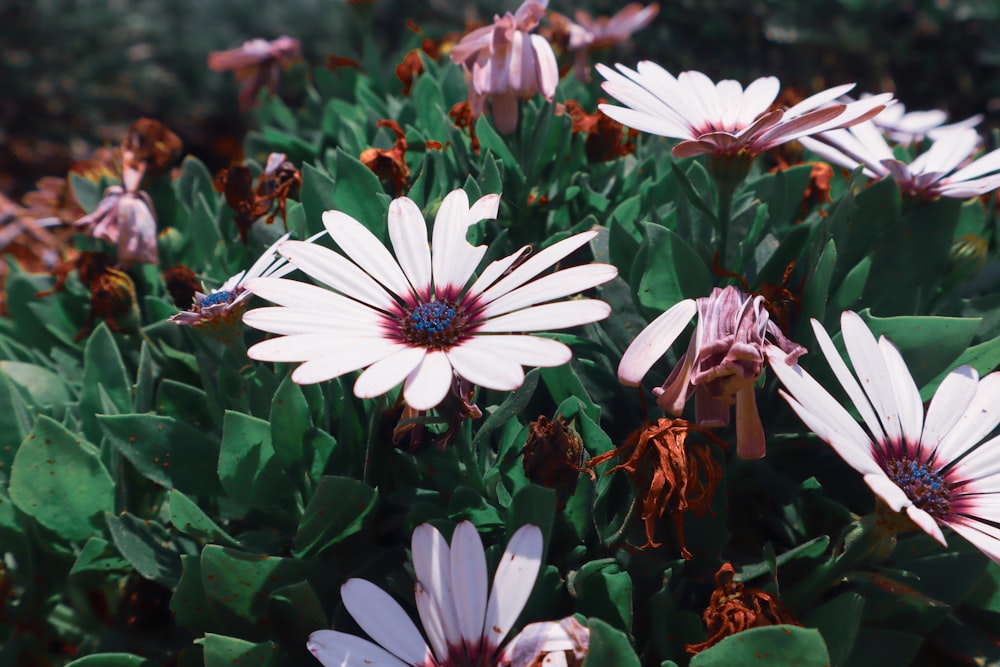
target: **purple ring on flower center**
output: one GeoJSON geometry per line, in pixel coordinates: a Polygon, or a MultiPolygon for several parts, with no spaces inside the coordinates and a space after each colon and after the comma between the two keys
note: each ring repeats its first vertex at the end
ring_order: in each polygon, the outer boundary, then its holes
{"type": "Polygon", "coordinates": [[[412,344],[435,349],[447,349],[460,340],[467,323],[468,318],[462,309],[451,301],[432,301],[421,303],[409,310],[400,322],[400,333],[403,340],[412,344]]]}

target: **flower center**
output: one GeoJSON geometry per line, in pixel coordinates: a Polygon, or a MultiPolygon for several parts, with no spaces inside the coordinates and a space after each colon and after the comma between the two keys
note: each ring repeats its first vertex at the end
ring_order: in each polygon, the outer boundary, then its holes
{"type": "Polygon", "coordinates": [[[911,460],[902,459],[889,462],[886,471],[890,479],[897,484],[917,507],[927,512],[936,518],[943,518],[951,513],[951,494],[948,484],[940,473],[930,470],[927,465],[911,460]]]}
{"type": "Polygon", "coordinates": [[[218,304],[224,304],[229,302],[233,295],[233,291],[218,291],[203,297],[198,303],[199,307],[203,308],[218,304]]]}
{"type": "Polygon", "coordinates": [[[450,301],[432,301],[419,304],[405,315],[401,322],[401,332],[403,340],[414,345],[438,349],[445,349],[455,344],[461,337],[467,323],[467,317],[461,309],[450,301]]]}

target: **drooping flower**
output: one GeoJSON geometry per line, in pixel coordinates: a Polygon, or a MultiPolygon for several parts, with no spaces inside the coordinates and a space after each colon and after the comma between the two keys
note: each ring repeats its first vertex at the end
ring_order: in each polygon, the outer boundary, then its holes
{"type": "Polygon", "coordinates": [[[864,477],[864,481],[892,512],[900,513],[942,545],[947,544],[941,527],[950,527],[996,562],[1000,562],[1000,514],[996,498],[1000,484],[1000,436],[982,442],[1000,422],[1000,373],[992,373],[980,379],[975,369],[963,365],[950,372],[938,387],[925,413],[919,392],[896,346],[883,336],[878,341],[858,315],[846,310],[841,319],[841,332],[854,373],[848,368],[825,329],[813,319],[813,328],[822,353],[865,424],[863,429],[847,410],[798,365],[789,365],[785,352],[772,346],[767,349],[772,368],[783,385],[782,395],[803,422],[864,477]]]}
{"type": "Polygon", "coordinates": [[[570,616],[562,620],[529,624],[503,648],[499,648],[516,622],[533,589],[541,564],[543,538],[538,526],[524,525],[513,534],[501,558],[488,592],[487,565],[482,542],[474,526],[466,520],[455,528],[450,546],[440,532],[429,523],[416,527],[412,537],[411,550],[416,577],[415,590],[416,607],[424,630],[423,636],[401,606],[380,588],[363,579],[349,579],[341,589],[342,600],[349,613],[374,642],[334,630],[320,630],[312,633],[306,646],[325,667],[365,667],[369,665],[425,667],[531,667],[545,654],[560,654],[565,666],[567,652],[580,661],[589,648],[589,631],[570,616]]]}
{"type": "Polygon", "coordinates": [[[776,596],[759,589],[747,587],[742,583],[734,581],[735,571],[731,563],[724,563],[716,574],[716,588],[711,595],[710,601],[703,614],[703,620],[706,626],[708,637],[704,642],[686,645],[686,651],[690,654],[696,654],[713,646],[729,636],[748,629],[781,624],[801,625],[792,612],[786,608],[776,596]]]}
{"type": "Polygon", "coordinates": [[[686,548],[682,512],[690,510],[700,517],[710,510],[715,489],[722,477],[721,466],[713,459],[709,443],[726,446],[707,430],[691,424],[682,419],[661,418],[654,424],[646,424],[630,435],[622,446],[593,458],[587,465],[593,467],[616,457],[623,461],[608,471],[626,470],[642,499],[642,518],[645,527],[646,541],[642,548],[653,548],[661,546],[655,541],[656,523],[667,513],[673,515],[682,558],[689,559],[693,556],[686,548]],[[688,439],[691,434],[697,434],[699,438],[688,439]]]}
{"type": "Polygon", "coordinates": [[[276,253],[278,246],[289,238],[289,234],[285,234],[272,244],[248,269],[230,277],[221,286],[207,294],[196,290],[190,309],[178,312],[168,319],[178,325],[190,325],[219,331],[228,329],[239,320],[253,294],[245,288],[245,281],[260,277],[270,277],[279,278],[296,269],[276,253]]]}
{"type": "Polygon", "coordinates": [[[483,387],[507,392],[520,386],[524,377],[522,366],[558,366],[571,360],[571,350],[559,341],[517,333],[573,327],[605,318],[611,311],[605,302],[592,299],[556,300],[609,281],[618,273],[612,265],[592,264],[564,269],[540,278],[535,277],[593,239],[597,232],[582,232],[547,247],[526,260],[528,246],[490,264],[469,284],[488,247],[471,245],[465,238],[468,228],[480,220],[496,218],[500,195],[487,195],[470,207],[464,190],[452,191],[441,203],[433,228],[433,254],[428,243],[426,223],[414,201],[402,196],[389,206],[388,230],[395,257],[365,226],[342,212],[328,210],[322,217],[327,231],[344,255],[312,243],[285,241],[277,250],[295,266],[330,289],[278,278],[261,278],[245,281],[246,288],[279,306],[252,310],[243,317],[248,325],[283,336],[258,343],[247,352],[252,359],[279,362],[303,362],[291,375],[300,385],[325,381],[366,367],[353,386],[356,397],[378,397],[403,382],[403,399],[415,410],[431,410],[445,398],[455,375],[483,387]]]}
{"type": "Polygon", "coordinates": [[[636,32],[647,26],[658,15],[659,7],[656,2],[646,6],[634,2],[628,4],[611,17],[594,17],[582,8],[574,13],[575,22],[564,16],[555,12],[548,15],[556,33],[564,34],[566,48],[574,54],[574,68],[576,76],[582,81],[590,81],[591,77],[590,70],[589,53],[614,46],[627,41],[636,32]]]}
{"type": "Polygon", "coordinates": [[[559,77],[555,55],[550,44],[540,35],[532,34],[545,12],[548,0],[525,0],[515,13],[495,16],[493,24],[479,28],[466,35],[451,49],[451,60],[463,68],[468,89],[470,107],[475,116],[483,114],[487,97],[491,100],[493,120],[498,131],[505,134],[512,133],[517,128],[519,99],[531,99],[538,92],[549,102],[553,98],[559,77]]]}
{"type": "Polygon", "coordinates": [[[301,58],[301,49],[299,41],[287,36],[282,36],[272,41],[257,38],[247,41],[235,49],[210,53],[208,59],[208,67],[215,72],[234,71],[237,79],[242,82],[239,93],[240,108],[246,109],[255,105],[260,90],[266,88],[273,93],[277,87],[282,69],[294,60],[301,58]]]}
{"type": "Polygon", "coordinates": [[[406,162],[405,156],[408,149],[408,143],[404,132],[397,122],[390,119],[378,120],[377,127],[386,127],[395,134],[396,138],[391,149],[381,149],[373,147],[365,149],[360,155],[359,160],[378,177],[384,188],[396,194],[402,194],[409,186],[410,169],[406,162]]]}
{"type": "Polygon", "coordinates": [[[764,433],[756,405],[754,384],[761,375],[765,362],[765,343],[771,341],[789,355],[785,363],[793,363],[806,350],[787,338],[772,320],[762,296],[749,296],[737,287],[729,286],[723,289],[715,288],[709,296],[677,303],[649,324],[630,344],[619,363],[618,376],[621,383],[637,386],[648,371],[673,343],[697,311],[698,321],[687,351],[662,386],[653,390],[658,405],[669,414],[680,416],[690,395],[696,395],[696,423],[701,426],[726,426],[730,418],[730,406],[736,405],[737,453],[742,458],[759,458],[765,455],[764,433]]]}
{"type": "Polygon", "coordinates": [[[875,116],[891,102],[893,96],[888,93],[849,103],[836,103],[836,99],[851,89],[855,84],[842,85],[818,93],[786,109],[770,109],[780,90],[779,80],[772,76],[757,79],[744,89],[737,81],[725,80],[715,83],[699,71],[686,71],[675,77],[654,62],[641,61],[635,71],[619,64],[617,71],[598,63],[597,70],[607,79],[602,85],[606,92],[627,106],[599,105],[602,111],[627,126],[657,135],[683,140],[672,149],[675,156],[685,158],[704,154],[719,158],[742,158],[749,160],[778,145],[813,134],[856,124],[875,116]]]}
{"type": "Polygon", "coordinates": [[[126,268],[135,263],[147,263],[154,264],[158,262],[157,225],[151,198],[146,192],[129,190],[120,186],[110,186],[105,191],[101,201],[93,212],[77,220],[74,224],[96,238],[102,239],[118,247],[117,257],[119,264],[126,268]]]}
{"type": "Polygon", "coordinates": [[[823,158],[848,169],[863,166],[865,174],[871,178],[880,179],[891,175],[905,194],[929,199],[946,197],[962,199],[986,194],[1000,188],[1000,148],[973,160],[983,140],[974,129],[962,127],[934,132],[932,145],[908,164],[898,159],[874,123],[862,123],[851,128],[837,130],[800,140],[805,147],[823,158]]]}

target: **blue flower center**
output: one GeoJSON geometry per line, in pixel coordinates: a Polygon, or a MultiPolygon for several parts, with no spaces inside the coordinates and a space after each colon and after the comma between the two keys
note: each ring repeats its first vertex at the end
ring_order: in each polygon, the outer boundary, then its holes
{"type": "Polygon", "coordinates": [[[463,312],[453,303],[446,301],[432,301],[417,305],[404,316],[401,322],[401,333],[404,340],[411,344],[438,349],[447,349],[459,340],[464,329],[467,319],[463,312]]]}
{"type": "Polygon", "coordinates": [[[233,291],[219,291],[205,296],[198,302],[198,306],[202,308],[218,304],[223,304],[227,303],[233,298],[233,291]]]}
{"type": "Polygon", "coordinates": [[[951,491],[949,485],[940,473],[932,470],[926,465],[913,460],[902,459],[889,462],[886,469],[888,477],[901,488],[914,505],[936,518],[943,518],[951,514],[951,491]]]}

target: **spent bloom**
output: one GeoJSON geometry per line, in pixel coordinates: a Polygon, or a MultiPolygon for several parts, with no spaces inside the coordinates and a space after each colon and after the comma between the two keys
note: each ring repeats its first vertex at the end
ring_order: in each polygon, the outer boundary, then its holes
{"type": "Polygon", "coordinates": [[[301,49],[299,41],[287,36],[282,36],[272,41],[258,38],[246,41],[239,47],[229,50],[210,53],[208,59],[208,67],[215,72],[234,71],[237,80],[242,81],[239,93],[240,106],[245,109],[254,105],[261,89],[266,88],[273,92],[277,87],[282,69],[294,60],[301,58],[301,49]]]}
{"type": "Polygon", "coordinates": [[[488,264],[473,281],[473,275],[487,251],[486,245],[472,246],[465,237],[470,225],[497,216],[500,195],[486,195],[470,207],[466,193],[459,188],[443,199],[434,223],[431,253],[425,220],[415,202],[405,197],[394,199],[389,208],[388,233],[396,257],[362,223],[339,211],[327,211],[322,218],[327,231],[344,254],[310,243],[286,240],[277,251],[293,265],[329,289],[273,277],[246,280],[246,289],[279,305],[246,312],[244,323],[281,336],[254,345],[247,353],[253,359],[277,362],[303,362],[291,375],[300,384],[321,382],[367,367],[354,384],[354,395],[365,399],[381,395],[402,383],[405,402],[415,410],[429,410],[443,401],[456,377],[482,387],[504,391],[520,387],[524,377],[522,366],[558,366],[571,360],[571,349],[558,341],[519,333],[572,327],[606,318],[611,308],[603,301],[591,299],[557,300],[613,279],[617,270],[608,264],[590,264],[560,270],[535,280],[541,273],[587,243],[597,232],[582,232],[554,244],[525,259],[529,246],[488,264]]]}
{"type": "Polygon", "coordinates": [[[515,13],[495,16],[494,23],[475,30],[464,36],[451,50],[450,59],[463,68],[468,89],[471,112],[477,116],[483,113],[487,97],[491,99],[493,121],[498,131],[505,134],[512,133],[517,128],[519,99],[531,99],[538,92],[548,101],[552,101],[559,78],[558,67],[552,47],[544,37],[532,33],[544,15],[548,0],[526,0],[515,13]]]}
{"type": "Polygon", "coordinates": [[[597,65],[598,70],[606,80],[602,85],[605,91],[625,105],[624,107],[607,104],[599,106],[603,112],[625,125],[645,132],[682,140],[673,149],[673,155],[683,158],[706,154],[714,157],[751,159],[775,146],[816,133],[853,125],[877,115],[893,98],[888,93],[849,103],[839,103],[835,101],[855,85],[845,84],[818,93],[786,109],[771,108],[781,88],[778,79],[772,76],[756,79],[745,89],[735,80],[725,80],[715,83],[699,71],[685,71],[675,77],[654,62],[641,61],[635,71],[619,64],[616,71],[604,65],[597,65]]]}
{"type": "Polygon", "coordinates": [[[153,264],[158,263],[157,224],[152,201],[148,194],[138,190],[143,171],[126,168],[123,178],[124,186],[111,186],[106,189],[102,199],[93,212],[77,220],[74,224],[93,237],[102,239],[116,246],[118,263],[127,268],[135,263],[148,263],[153,264]]]}
{"type": "Polygon", "coordinates": [[[911,196],[927,198],[948,197],[961,199],[987,194],[1000,187],[1000,148],[973,160],[983,140],[973,128],[961,127],[934,132],[932,146],[908,163],[899,160],[874,123],[862,123],[851,128],[837,130],[800,140],[804,146],[824,159],[849,169],[863,166],[865,175],[877,179],[892,175],[903,193],[911,196]]]}
{"type": "Polygon", "coordinates": [[[207,294],[196,291],[190,309],[179,312],[170,317],[170,321],[180,325],[191,325],[210,329],[225,328],[235,323],[243,313],[252,295],[244,286],[245,281],[253,278],[264,277],[280,278],[296,269],[276,253],[278,246],[289,238],[289,234],[285,234],[272,244],[248,269],[230,277],[221,286],[207,294]]]}
{"type": "Polygon", "coordinates": [[[312,633],[306,646],[325,667],[364,667],[372,664],[393,667],[532,667],[546,654],[554,654],[550,664],[567,664],[566,651],[581,662],[589,647],[589,631],[570,616],[562,620],[529,624],[500,650],[500,646],[516,622],[533,589],[541,564],[543,537],[538,526],[524,525],[513,534],[501,558],[489,591],[487,565],[483,544],[474,526],[466,520],[455,528],[450,546],[440,532],[429,523],[417,527],[412,535],[411,550],[415,575],[415,601],[425,635],[393,598],[369,581],[350,578],[341,588],[342,602],[355,621],[375,642],[333,630],[320,630],[312,633]]]}
{"type": "Polygon", "coordinates": [[[754,384],[761,375],[765,364],[765,345],[771,341],[787,354],[786,363],[791,364],[805,352],[804,348],[786,338],[766,309],[764,296],[751,296],[734,286],[714,289],[708,297],[683,300],[664,312],[639,333],[624,353],[618,369],[619,380],[626,385],[638,385],[652,366],[671,346],[697,311],[698,321],[687,350],[662,386],[653,390],[659,406],[671,415],[680,416],[691,394],[696,395],[696,421],[699,426],[709,427],[724,426],[730,422],[730,406],[736,405],[737,454],[742,458],[759,458],[765,455],[764,433],[756,405],[754,384]]]}
{"type": "Polygon", "coordinates": [[[981,379],[975,369],[963,365],[950,372],[938,387],[925,413],[919,391],[895,345],[884,337],[876,338],[857,314],[846,310],[841,319],[842,336],[854,373],[850,371],[825,329],[813,319],[813,328],[822,353],[863,421],[864,427],[832,396],[798,365],[789,365],[784,351],[770,346],[768,353],[772,368],[784,387],[781,393],[802,421],[864,477],[864,481],[892,512],[901,513],[943,546],[946,542],[941,527],[950,527],[996,562],[1000,562],[1000,516],[996,497],[1000,484],[1000,436],[982,442],[1000,422],[1000,373],[992,373],[981,379]]]}
{"type": "Polygon", "coordinates": [[[555,12],[550,12],[549,19],[553,24],[556,33],[566,34],[566,47],[574,56],[574,68],[576,76],[583,81],[590,81],[591,77],[589,57],[590,52],[606,49],[627,41],[636,32],[647,26],[659,13],[659,6],[656,2],[646,6],[634,2],[628,4],[611,17],[594,17],[582,8],[574,13],[575,21],[555,12]]]}

